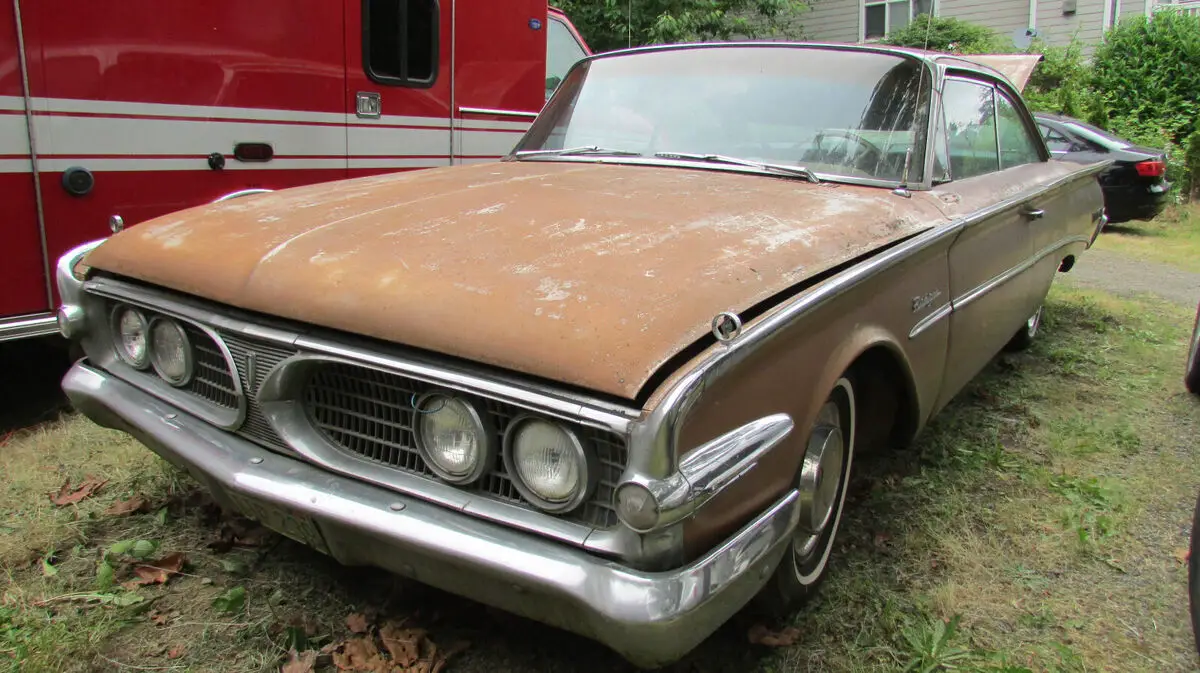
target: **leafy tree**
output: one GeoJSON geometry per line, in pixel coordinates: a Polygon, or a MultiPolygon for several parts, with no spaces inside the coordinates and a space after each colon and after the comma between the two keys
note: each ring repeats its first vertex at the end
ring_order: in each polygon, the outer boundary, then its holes
{"type": "Polygon", "coordinates": [[[1013,46],[1009,42],[987,27],[953,18],[933,17],[923,14],[916,17],[902,29],[892,32],[883,42],[891,45],[945,52],[969,54],[1013,52],[1013,46]]]}
{"type": "Polygon", "coordinates": [[[750,39],[767,36],[797,37],[792,21],[808,7],[810,0],[559,0],[553,4],[566,12],[594,51],[600,52],[632,46],[710,40],[726,40],[737,37],[750,39]]]}

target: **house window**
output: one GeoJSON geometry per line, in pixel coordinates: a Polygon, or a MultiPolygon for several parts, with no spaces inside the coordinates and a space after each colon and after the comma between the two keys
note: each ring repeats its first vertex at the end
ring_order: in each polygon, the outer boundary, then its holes
{"type": "Polygon", "coordinates": [[[934,13],[934,0],[866,0],[863,4],[864,13],[862,18],[863,40],[871,40],[880,39],[905,26],[917,15],[934,13]]]}

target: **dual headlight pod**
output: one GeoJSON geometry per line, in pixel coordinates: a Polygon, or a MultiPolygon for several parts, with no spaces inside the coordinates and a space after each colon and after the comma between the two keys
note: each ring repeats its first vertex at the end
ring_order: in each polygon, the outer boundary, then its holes
{"type": "Polygon", "coordinates": [[[191,343],[183,326],[173,319],[162,316],[147,317],[140,309],[120,304],[114,309],[112,317],[113,340],[117,355],[124,362],[135,369],[144,370],[151,367],[162,379],[175,386],[184,386],[191,380],[194,366],[191,343]]]}
{"type": "Polygon", "coordinates": [[[567,512],[579,506],[589,494],[595,469],[592,456],[575,433],[560,424],[534,416],[520,416],[512,420],[504,431],[501,448],[497,446],[499,436],[488,415],[469,400],[447,393],[430,393],[420,398],[415,405],[418,446],[431,469],[444,480],[456,484],[465,484],[479,479],[495,461],[497,448],[501,450],[506,469],[515,486],[524,498],[542,510],[550,512],[567,512]]]}

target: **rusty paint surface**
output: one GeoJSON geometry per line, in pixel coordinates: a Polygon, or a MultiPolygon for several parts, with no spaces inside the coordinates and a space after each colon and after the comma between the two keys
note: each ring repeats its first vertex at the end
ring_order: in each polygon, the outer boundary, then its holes
{"type": "Polygon", "coordinates": [[[133,227],[108,240],[87,258],[93,267],[238,307],[448,354],[632,399],[661,364],[709,331],[711,318],[722,310],[740,311],[824,269],[946,219],[927,192],[903,199],[887,189],[824,184],[708,170],[585,163],[511,162],[394,174],[302,187],[178,212],[133,227]]]}

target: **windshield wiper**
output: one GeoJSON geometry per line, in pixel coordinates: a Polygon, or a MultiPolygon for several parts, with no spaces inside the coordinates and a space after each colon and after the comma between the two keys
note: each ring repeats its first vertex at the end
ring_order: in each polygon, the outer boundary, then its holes
{"type": "Polygon", "coordinates": [[[595,155],[620,156],[643,156],[638,152],[626,150],[605,148],[593,145],[569,148],[542,150],[531,150],[519,151],[514,154],[518,158],[545,156],[595,155]]]}
{"type": "Polygon", "coordinates": [[[816,175],[806,168],[799,166],[791,166],[747,160],[723,155],[676,152],[657,152],[653,155],[658,158],[676,159],[745,166],[778,173],[802,177],[815,184],[820,182],[816,175]]]}

